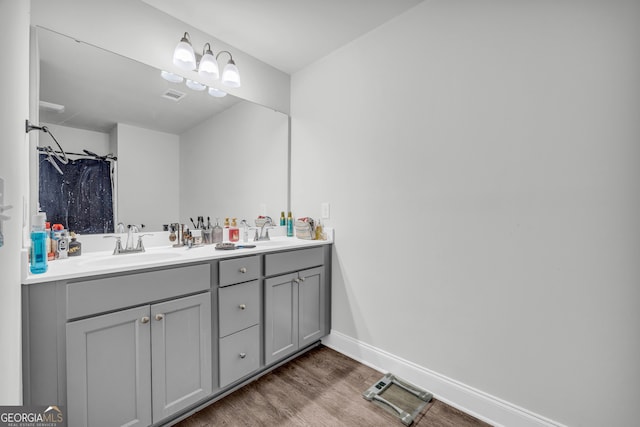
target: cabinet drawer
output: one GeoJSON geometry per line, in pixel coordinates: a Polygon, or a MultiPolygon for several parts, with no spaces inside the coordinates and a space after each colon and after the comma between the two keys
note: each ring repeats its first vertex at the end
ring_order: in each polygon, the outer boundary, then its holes
{"type": "Polygon", "coordinates": [[[190,266],[167,269],[77,282],[67,284],[66,292],[67,304],[67,319],[71,319],[100,313],[159,300],[171,298],[211,289],[211,268],[209,264],[199,264],[190,266]]]}
{"type": "Polygon", "coordinates": [[[259,324],[249,328],[220,339],[220,370],[219,374],[220,382],[220,387],[224,387],[258,369],[259,365],[259,324]]]}
{"type": "Polygon", "coordinates": [[[219,278],[219,286],[225,286],[257,279],[260,275],[260,260],[258,256],[251,256],[234,259],[220,261],[219,266],[220,277],[219,278]]]}
{"type": "Polygon", "coordinates": [[[265,255],[265,276],[271,276],[322,265],[324,260],[323,255],[323,246],[311,248],[265,255]]]}
{"type": "Polygon", "coordinates": [[[258,279],[253,281],[222,288],[218,289],[219,303],[219,318],[220,338],[235,332],[239,331],[259,323],[260,309],[260,288],[258,279]]]}

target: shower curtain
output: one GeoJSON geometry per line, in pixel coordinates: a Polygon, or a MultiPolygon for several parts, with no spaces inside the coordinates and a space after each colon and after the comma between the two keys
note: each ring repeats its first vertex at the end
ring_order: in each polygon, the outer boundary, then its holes
{"type": "Polygon", "coordinates": [[[99,159],[87,159],[69,160],[68,164],[57,164],[63,172],[62,176],[47,159],[47,155],[39,154],[39,198],[40,210],[46,213],[48,222],[52,224],[59,223],[67,230],[82,234],[109,233],[114,232],[114,222],[111,162],[99,159]]]}

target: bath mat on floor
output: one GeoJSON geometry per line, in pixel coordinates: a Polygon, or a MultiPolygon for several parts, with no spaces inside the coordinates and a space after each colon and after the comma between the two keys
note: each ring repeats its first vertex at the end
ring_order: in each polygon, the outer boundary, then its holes
{"type": "Polygon", "coordinates": [[[389,373],[370,387],[363,393],[363,397],[368,400],[399,418],[402,423],[407,426],[411,425],[415,418],[432,398],[432,394],[413,385],[389,373]]]}

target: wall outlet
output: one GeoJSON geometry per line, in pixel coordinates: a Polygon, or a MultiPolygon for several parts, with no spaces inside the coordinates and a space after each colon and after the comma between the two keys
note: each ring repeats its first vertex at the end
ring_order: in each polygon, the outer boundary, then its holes
{"type": "Polygon", "coordinates": [[[328,202],[325,202],[321,203],[321,218],[324,219],[329,219],[330,217],[330,205],[328,202]]]}

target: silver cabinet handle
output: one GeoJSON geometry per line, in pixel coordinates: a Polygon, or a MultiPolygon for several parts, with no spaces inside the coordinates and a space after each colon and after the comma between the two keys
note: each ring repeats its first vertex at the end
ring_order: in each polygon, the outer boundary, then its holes
{"type": "Polygon", "coordinates": [[[294,281],[294,282],[299,284],[300,283],[300,279],[296,278],[292,280],[294,281]]]}
{"type": "Polygon", "coordinates": [[[301,277],[300,280],[301,281],[305,281],[306,278],[305,277],[301,277]]]}
{"type": "Polygon", "coordinates": [[[241,267],[239,270],[239,272],[245,274],[243,273],[247,273],[247,268],[245,267],[241,267]]]}
{"type": "Polygon", "coordinates": [[[239,356],[242,360],[243,359],[246,357],[246,353],[242,352],[244,353],[240,353],[239,356]]]}
{"type": "Polygon", "coordinates": [[[164,319],[164,315],[162,314],[156,314],[155,319],[156,321],[160,321],[164,319]]]}
{"type": "Polygon", "coordinates": [[[246,309],[246,305],[244,304],[240,304],[239,307],[241,310],[245,310],[246,309]]]}
{"type": "Polygon", "coordinates": [[[145,324],[149,322],[150,320],[151,319],[147,316],[145,316],[140,319],[141,324],[142,323],[145,324]]]}

